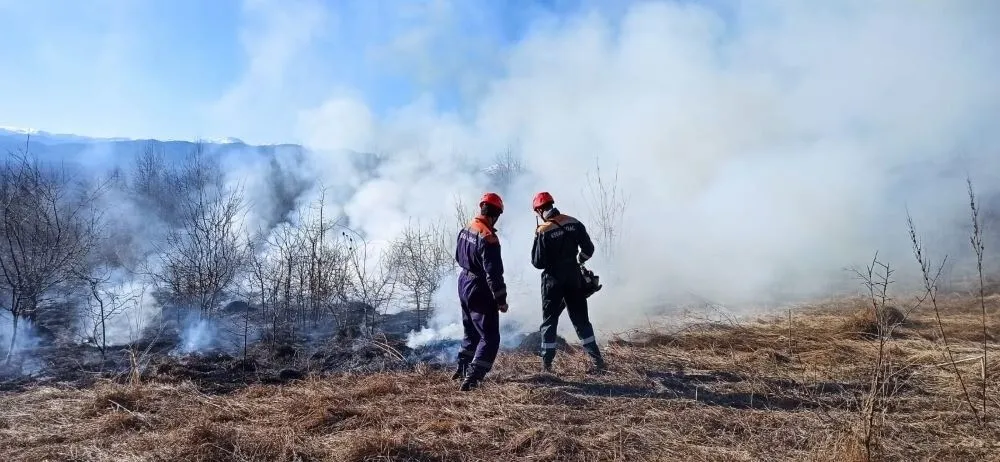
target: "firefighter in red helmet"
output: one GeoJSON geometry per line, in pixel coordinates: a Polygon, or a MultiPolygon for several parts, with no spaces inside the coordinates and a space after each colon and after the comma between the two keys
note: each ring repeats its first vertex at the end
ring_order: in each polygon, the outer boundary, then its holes
{"type": "Polygon", "coordinates": [[[541,349],[543,369],[550,373],[556,350],[556,331],[559,318],[564,308],[567,313],[584,348],[591,357],[597,370],[603,370],[606,366],[598,346],[588,313],[587,292],[581,266],[594,255],[595,247],[583,223],[573,217],[561,213],[554,205],[554,199],[549,192],[540,192],[533,199],[533,209],[543,222],[536,230],[532,251],[532,265],[541,270],[542,308],[543,321],[540,328],[542,339],[541,349]]]}
{"type": "Polygon", "coordinates": [[[502,199],[496,193],[485,193],[480,202],[480,212],[457,236],[455,259],[462,270],[458,283],[458,289],[462,312],[464,335],[462,347],[458,354],[458,369],[452,379],[463,379],[461,390],[466,391],[476,388],[491,369],[500,347],[499,312],[507,312],[507,297],[500,243],[494,226],[504,209],[502,199]]]}

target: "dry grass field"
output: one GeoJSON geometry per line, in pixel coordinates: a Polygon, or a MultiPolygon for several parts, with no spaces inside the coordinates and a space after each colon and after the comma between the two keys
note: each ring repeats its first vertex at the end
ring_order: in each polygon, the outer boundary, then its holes
{"type": "Polygon", "coordinates": [[[1000,296],[986,299],[988,344],[985,413],[983,407],[983,367],[982,358],[982,314],[978,298],[955,297],[939,300],[942,324],[957,366],[949,360],[933,310],[924,305],[904,319],[895,310],[891,321],[902,321],[882,347],[882,362],[890,373],[872,392],[873,367],[881,355],[870,306],[863,300],[840,300],[751,321],[659,327],[616,337],[605,347],[611,370],[603,375],[587,374],[587,357],[574,347],[558,356],[555,375],[539,373],[537,356],[504,351],[493,374],[480,390],[460,394],[448,371],[421,365],[410,371],[311,377],[285,384],[245,386],[226,393],[211,393],[193,382],[148,378],[103,382],[85,389],[44,386],[0,395],[0,450],[5,461],[216,461],[375,460],[480,461],[518,460],[541,461],[875,460],[1000,461],[1000,296]],[[954,372],[956,367],[962,376],[968,399],[954,372]]]}

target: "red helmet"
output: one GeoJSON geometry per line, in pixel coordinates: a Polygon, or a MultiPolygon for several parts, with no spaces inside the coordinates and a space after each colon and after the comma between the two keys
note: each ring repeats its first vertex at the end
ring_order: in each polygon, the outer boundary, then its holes
{"type": "Polygon", "coordinates": [[[501,198],[498,194],[490,192],[491,193],[485,193],[482,197],[479,205],[481,208],[484,204],[488,204],[498,208],[501,213],[503,212],[504,208],[503,202],[501,198]]]}
{"type": "Polygon", "coordinates": [[[546,192],[540,192],[536,194],[533,200],[533,209],[537,209],[545,205],[554,203],[554,199],[550,193],[546,192]]]}

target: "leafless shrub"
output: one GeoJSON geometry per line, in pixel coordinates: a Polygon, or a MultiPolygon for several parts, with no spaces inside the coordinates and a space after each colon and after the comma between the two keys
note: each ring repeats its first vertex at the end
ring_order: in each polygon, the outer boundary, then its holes
{"type": "Polygon", "coordinates": [[[911,216],[907,211],[907,222],[914,255],[920,267],[925,290],[931,302],[938,327],[949,362],[960,385],[966,402],[972,411],[977,422],[982,422],[979,414],[970,397],[964,378],[958,368],[953,352],[950,347],[947,335],[941,318],[940,311],[937,301],[938,289],[938,281],[948,256],[943,257],[941,264],[933,274],[929,260],[925,255],[911,216]]]}
{"type": "Polygon", "coordinates": [[[869,376],[868,388],[861,407],[861,437],[867,460],[874,460],[880,451],[881,433],[891,401],[899,389],[898,374],[907,369],[896,366],[892,351],[888,346],[893,336],[893,331],[900,326],[906,317],[891,305],[892,300],[889,295],[889,287],[893,282],[891,278],[893,271],[888,263],[879,262],[877,252],[872,261],[864,271],[855,271],[868,293],[871,317],[875,320],[875,336],[878,343],[877,354],[869,376]]]}
{"type": "Polygon", "coordinates": [[[465,202],[457,194],[454,198],[454,211],[455,227],[454,231],[457,232],[467,226],[469,222],[473,217],[472,213],[468,208],[465,202]]]}
{"type": "Polygon", "coordinates": [[[188,159],[176,184],[176,191],[181,223],[167,234],[165,245],[158,247],[160,267],[150,273],[169,290],[177,303],[197,307],[202,315],[212,317],[226,291],[231,288],[247,260],[247,247],[241,226],[247,205],[243,197],[241,187],[228,187],[217,167],[205,157],[202,145],[198,144],[188,159]]]}
{"type": "Polygon", "coordinates": [[[325,195],[310,206],[314,213],[304,215],[300,222],[282,224],[270,232],[266,238],[255,239],[250,255],[246,281],[247,300],[259,306],[262,319],[270,323],[272,346],[277,337],[323,324],[328,315],[338,327],[343,328],[352,323],[352,317],[347,308],[349,277],[345,239],[334,231],[340,227],[340,223],[325,216],[325,195]]]}
{"type": "Polygon", "coordinates": [[[317,212],[300,230],[302,243],[306,252],[305,264],[306,272],[304,284],[308,292],[306,307],[314,324],[318,322],[323,313],[328,311],[335,315],[339,314],[333,310],[336,301],[344,299],[348,282],[348,275],[346,265],[346,254],[342,240],[331,234],[332,230],[340,227],[340,223],[325,216],[325,189],[313,207],[317,212]]]}
{"type": "Polygon", "coordinates": [[[520,158],[515,153],[512,147],[508,144],[503,151],[495,156],[494,164],[490,172],[497,184],[502,188],[510,185],[516,177],[524,172],[524,165],[520,158]]]}
{"type": "Polygon", "coordinates": [[[349,229],[341,234],[347,241],[347,257],[348,281],[347,300],[360,303],[364,312],[364,326],[369,334],[374,334],[378,326],[380,318],[396,294],[396,280],[388,252],[377,253],[374,245],[358,232],[349,229]]]}
{"type": "Polygon", "coordinates": [[[976,198],[971,179],[967,178],[968,193],[971,212],[972,230],[970,241],[977,258],[977,269],[979,280],[979,292],[978,296],[982,315],[982,327],[983,335],[982,340],[983,356],[982,360],[983,364],[982,391],[982,407],[983,419],[986,419],[987,407],[987,378],[986,374],[988,370],[987,353],[988,349],[987,316],[985,301],[985,289],[983,265],[983,258],[985,247],[983,243],[983,230],[976,198]]]}
{"type": "Polygon", "coordinates": [[[26,145],[24,152],[10,152],[0,168],[0,290],[7,298],[0,306],[12,314],[12,334],[6,361],[9,365],[16,346],[19,320],[24,317],[32,321],[40,308],[55,289],[71,284],[74,272],[80,269],[95,246],[101,217],[92,206],[103,189],[75,182],[64,169],[44,166],[30,154],[26,145]]]}
{"type": "Polygon", "coordinates": [[[614,254],[621,236],[624,216],[629,202],[629,196],[620,188],[617,167],[612,178],[606,180],[601,172],[599,159],[596,159],[594,172],[587,174],[586,184],[588,201],[594,230],[593,234],[599,251],[607,258],[611,258],[614,254]]]}
{"type": "Polygon", "coordinates": [[[389,251],[391,264],[395,271],[400,288],[407,292],[409,300],[417,314],[417,328],[423,327],[425,323],[433,314],[434,308],[431,304],[431,296],[440,286],[441,280],[452,267],[454,259],[444,237],[449,234],[439,226],[423,225],[411,221],[398,237],[394,241],[389,251]]]}
{"type": "MultiPolygon", "coordinates": [[[[126,190],[134,201],[144,210],[149,211],[170,226],[181,226],[180,211],[181,203],[175,200],[178,190],[178,186],[183,183],[179,173],[168,165],[160,144],[150,140],[144,147],[142,152],[136,157],[126,190]]],[[[196,147],[200,156],[202,147],[196,147]]]]}
{"type": "Polygon", "coordinates": [[[274,348],[274,340],[285,321],[291,320],[289,304],[293,269],[294,229],[284,226],[278,228],[265,240],[255,241],[255,246],[250,253],[247,277],[248,302],[257,304],[260,310],[262,320],[270,323],[271,337],[271,347],[274,348]]]}
{"type": "Polygon", "coordinates": [[[88,319],[89,332],[87,332],[87,340],[91,342],[97,347],[103,359],[106,354],[108,344],[107,333],[107,324],[109,320],[121,314],[128,308],[135,305],[139,295],[125,289],[123,285],[112,280],[112,270],[105,265],[101,265],[90,273],[81,273],[76,276],[84,283],[88,293],[85,299],[86,308],[84,312],[88,319]]]}
{"type": "Polygon", "coordinates": [[[125,353],[129,361],[128,384],[133,387],[141,386],[141,373],[151,360],[151,352],[153,347],[160,338],[164,330],[164,324],[160,318],[157,326],[153,329],[147,324],[150,320],[146,318],[142,308],[146,294],[145,288],[136,294],[131,300],[132,309],[124,311],[122,315],[126,317],[129,330],[127,347],[125,353]]]}

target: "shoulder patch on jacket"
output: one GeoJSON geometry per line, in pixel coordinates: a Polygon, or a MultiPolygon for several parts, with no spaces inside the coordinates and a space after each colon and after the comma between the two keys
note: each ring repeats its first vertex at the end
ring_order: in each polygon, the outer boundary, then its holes
{"type": "Polygon", "coordinates": [[[498,244],[499,240],[498,236],[484,223],[474,218],[469,224],[467,228],[470,232],[481,238],[486,242],[492,244],[498,244]]]}

